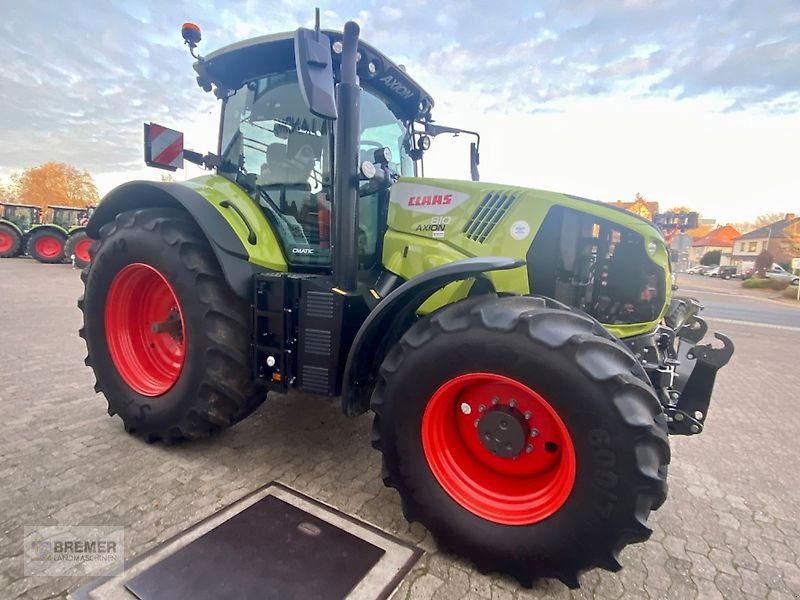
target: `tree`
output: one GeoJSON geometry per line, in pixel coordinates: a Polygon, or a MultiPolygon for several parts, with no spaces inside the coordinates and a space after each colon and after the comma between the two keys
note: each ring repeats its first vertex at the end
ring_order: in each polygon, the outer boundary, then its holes
{"type": "Polygon", "coordinates": [[[12,201],[15,196],[14,190],[12,186],[0,181],[0,201],[12,201]]]}
{"type": "Polygon", "coordinates": [[[765,278],[766,276],[765,271],[773,265],[774,261],[774,256],[767,250],[763,250],[756,258],[754,268],[756,272],[756,276],[760,278],[765,278]]]}
{"type": "Polygon", "coordinates": [[[700,260],[700,264],[707,266],[719,265],[721,260],[721,250],[713,250],[705,253],[700,260]]]}
{"type": "Polygon", "coordinates": [[[778,221],[783,220],[785,214],[781,213],[765,213],[755,218],[754,224],[756,229],[769,225],[778,221]]]}
{"type": "Polygon", "coordinates": [[[44,209],[50,204],[78,207],[82,207],[99,202],[99,195],[94,182],[88,171],[80,171],[71,165],[55,162],[50,162],[28,169],[19,174],[12,175],[12,181],[16,191],[16,200],[21,203],[37,205],[44,209]]]}

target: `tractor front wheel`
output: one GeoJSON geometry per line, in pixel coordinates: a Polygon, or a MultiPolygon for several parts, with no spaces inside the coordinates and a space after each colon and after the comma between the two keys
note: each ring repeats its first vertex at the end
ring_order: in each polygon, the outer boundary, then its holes
{"type": "Polygon", "coordinates": [[[70,234],[65,245],[65,255],[68,260],[74,256],[75,265],[81,269],[87,266],[91,261],[91,257],[89,251],[92,246],[93,242],[85,231],[78,231],[78,232],[70,234]]]}
{"type": "Polygon", "coordinates": [[[33,231],[29,237],[28,246],[28,254],[41,263],[51,264],[62,263],[64,259],[64,248],[65,240],[64,236],[48,230],[42,231],[33,231]]]}
{"type": "Polygon", "coordinates": [[[13,228],[5,224],[0,224],[0,258],[7,258],[16,256],[19,252],[21,241],[19,233],[13,228]]]}
{"type": "Polygon", "coordinates": [[[159,439],[170,442],[202,437],[224,429],[250,414],[263,400],[264,394],[251,383],[249,361],[249,307],[228,286],[206,239],[186,214],[178,210],[157,208],[126,212],[101,228],[101,236],[93,253],[92,266],[81,271],[86,293],[77,303],[84,316],[84,326],[80,332],[88,347],[87,365],[93,368],[97,381],[95,388],[106,396],[109,414],[121,416],[126,430],[152,441],[159,439]]]}
{"type": "Polygon", "coordinates": [[[432,532],[440,547],[467,556],[480,570],[510,573],[526,586],[539,577],[555,577],[576,588],[580,572],[593,567],[618,570],[617,555],[626,544],[647,539],[652,531],[645,524],[650,512],[660,505],[666,493],[666,466],[670,456],[662,408],[636,359],[594,320],[541,297],[474,297],[444,308],[414,325],[384,359],[371,405],[375,415],[373,441],[383,455],[385,483],[399,491],[407,519],[420,521],[432,532]]]}

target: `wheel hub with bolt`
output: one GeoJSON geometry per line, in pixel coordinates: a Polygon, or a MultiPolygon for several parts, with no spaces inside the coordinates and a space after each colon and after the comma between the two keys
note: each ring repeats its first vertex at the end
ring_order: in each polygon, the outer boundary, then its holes
{"type": "Polygon", "coordinates": [[[500,523],[516,525],[534,523],[548,517],[561,507],[571,492],[576,472],[575,453],[568,430],[554,408],[540,394],[518,381],[498,374],[472,373],[453,378],[440,387],[429,400],[422,422],[422,439],[425,456],[433,474],[448,494],[466,509],[484,518],[500,523]]]}
{"type": "Polygon", "coordinates": [[[502,406],[495,406],[478,419],[477,427],[480,444],[488,451],[496,456],[506,458],[517,457],[527,446],[530,433],[527,423],[522,413],[514,408],[502,406]]]}

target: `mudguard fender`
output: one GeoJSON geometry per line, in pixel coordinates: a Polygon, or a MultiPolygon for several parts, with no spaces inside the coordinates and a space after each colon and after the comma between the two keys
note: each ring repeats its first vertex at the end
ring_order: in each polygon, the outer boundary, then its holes
{"type": "Polygon", "coordinates": [[[4,218],[0,218],[0,224],[6,225],[14,230],[19,235],[21,239],[24,235],[23,230],[15,223],[11,221],[4,218]]]}
{"type": "Polygon", "coordinates": [[[413,322],[417,310],[434,292],[451,282],[473,278],[485,272],[517,268],[525,264],[524,260],[505,257],[477,257],[457,261],[437,267],[412,278],[385,297],[369,315],[358,331],[349,352],[343,376],[342,404],[346,415],[360,414],[366,411],[378,368],[389,349],[402,335],[413,322]]]}
{"type": "Polygon", "coordinates": [[[110,192],[98,206],[86,227],[88,235],[94,239],[99,239],[101,226],[113,220],[120,213],[131,210],[158,207],[182,207],[198,225],[207,239],[222,269],[227,282],[236,294],[249,301],[252,295],[251,282],[252,276],[255,272],[264,270],[248,262],[249,255],[245,246],[222,215],[218,212],[210,202],[199,193],[184,185],[167,182],[133,181],[119,186],[110,192]]]}
{"type": "Polygon", "coordinates": [[[29,236],[35,232],[45,231],[49,231],[54,234],[63,237],[65,240],[69,233],[64,228],[59,225],[51,223],[46,223],[44,224],[34,224],[28,231],[29,236]]]}

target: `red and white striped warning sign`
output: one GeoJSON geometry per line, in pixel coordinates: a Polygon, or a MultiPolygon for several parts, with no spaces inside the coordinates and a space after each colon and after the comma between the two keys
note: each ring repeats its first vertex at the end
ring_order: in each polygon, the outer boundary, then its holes
{"type": "Polygon", "coordinates": [[[183,166],[183,133],[155,124],[144,124],[145,146],[145,161],[146,165],[175,171],[183,166]]]}

